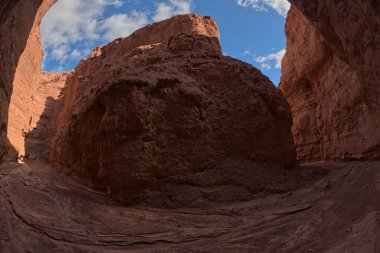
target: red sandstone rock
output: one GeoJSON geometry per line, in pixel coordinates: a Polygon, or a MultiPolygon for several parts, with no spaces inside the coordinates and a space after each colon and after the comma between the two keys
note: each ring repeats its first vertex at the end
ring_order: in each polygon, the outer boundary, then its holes
{"type": "Polygon", "coordinates": [[[0,6],[0,32],[1,36],[0,45],[0,60],[1,64],[0,71],[0,161],[7,152],[7,137],[17,153],[23,154],[24,144],[22,133],[22,129],[29,127],[30,117],[35,116],[36,112],[34,112],[36,103],[33,99],[34,92],[38,89],[40,74],[40,67],[42,60],[42,52],[40,40],[39,25],[43,16],[55,0],[38,0],[34,1],[28,0],[2,0],[0,6]]]}
{"type": "MultiPolygon", "coordinates": [[[[33,82],[24,82],[22,78],[17,81],[19,77],[17,74],[14,84],[13,94],[9,108],[9,119],[7,136],[10,143],[16,152],[15,154],[9,154],[13,161],[17,156],[28,158],[31,154],[26,150],[28,145],[26,145],[26,139],[31,140],[25,137],[34,137],[37,135],[45,136],[42,139],[46,141],[45,145],[40,145],[39,149],[50,150],[50,144],[48,140],[51,134],[48,126],[51,122],[53,115],[55,101],[59,98],[60,93],[64,86],[67,75],[67,73],[42,73],[37,69],[34,75],[38,79],[33,82]]],[[[42,152],[32,152],[35,153],[33,157],[42,152]]],[[[25,73],[25,69],[22,69],[23,73],[25,73]]]]}
{"type": "MultiPolygon", "coordinates": [[[[155,41],[161,45],[144,45],[144,39],[137,44],[142,47],[117,54],[125,45],[115,50],[112,58],[105,47],[95,51],[93,57],[82,63],[71,77],[66,100],[75,95],[65,117],[61,118],[60,125],[70,124],[65,128],[59,128],[61,140],[71,140],[57,146],[59,154],[72,155],[68,163],[76,162],[79,156],[85,157],[83,165],[88,165],[92,156],[100,169],[114,168],[116,172],[108,171],[105,178],[120,186],[117,175],[124,176],[121,165],[137,165],[127,159],[142,158],[139,162],[158,161],[150,148],[154,145],[169,165],[165,167],[157,167],[143,175],[139,166],[132,177],[149,178],[151,172],[162,175],[162,169],[177,175],[149,190],[142,206],[123,207],[104,196],[78,184],[40,161],[23,164],[1,163],[0,171],[0,252],[221,252],[379,252],[379,217],[380,189],[376,183],[380,180],[379,162],[347,163],[315,163],[287,171],[274,164],[253,163],[237,157],[223,160],[212,169],[194,173],[192,162],[200,157],[189,151],[190,146],[180,144],[197,143],[199,136],[211,149],[205,151],[216,156],[209,158],[210,164],[220,156],[240,154],[244,159],[248,152],[245,148],[243,137],[258,141],[247,146],[261,152],[271,150],[262,160],[270,158],[277,161],[281,155],[273,153],[275,138],[288,138],[290,130],[280,124],[289,125],[289,112],[280,109],[285,103],[273,86],[252,67],[235,60],[221,56],[217,41],[209,38],[207,33],[202,36],[196,35],[191,31],[185,35],[175,35],[171,40],[155,41]],[[97,121],[96,107],[106,109],[101,122],[97,121]],[[263,146],[265,135],[267,129],[271,133],[267,135],[268,147],[263,146]],[[183,168],[190,175],[180,175],[177,167],[183,168]],[[193,160],[185,160],[185,167],[174,159],[182,162],[185,156],[193,160]],[[99,125],[102,132],[91,135],[99,125]],[[153,207],[171,207],[173,209],[158,209],[153,207]],[[257,126],[260,122],[255,120],[263,120],[262,128],[257,126]],[[330,169],[332,173],[320,180],[330,169]],[[85,71],[92,75],[81,75],[85,71]]],[[[346,85],[339,83],[348,97],[367,90],[355,82],[373,78],[377,85],[375,65],[364,63],[362,70],[351,53],[342,61],[342,47],[335,48],[329,37],[320,39],[323,30],[313,28],[301,14],[293,9],[288,35],[290,46],[301,38],[293,31],[311,34],[310,38],[302,37],[309,47],[288,47],[288,54],[284,62],[297,61],[287,66],[297,76],[313,76],[328,69],[322,81],[334,77],[346,80],[346,85]]],[[[4,64],[0,67],[1,122],[7,122],[6,118],[14,72],[22,50],[22,44],[26,43],[38,1],[3,1],[0,6],[0,31],[4,32],[0,41],[0,58],[4,64]],[[8,27],[10,20],[16,24],[16,28],[8,27]]],[[[34,61],[27,60],[38,57],[29,52],[18,70],[15,86],[21,93],[13,93],[12,101],[28,101],[19,107],[12,103],[11,107],[41,115],[42,132],[56,123],[46,119],[63,105],[50,108],[49,102],[42,113],[44,99],[58,90],[47,87],[59,87],[66,76],[46,72],[41,76],[34,61]],[[32,109],[27,97],[29,88],[39,96],[33,103],[37,110],[32,109]],[[22,79],[22,75],[31,80],[29,87],[22,79]],[[40,76],[39,82],[35,82],[34,76],[40,76]],[[37,69],[35,74],[27,68],[37,69]]],[[[314,92],[306,92],[299,86],[286,85],[288,94],[295,93],[292,105],[309,117],[313,117],[314,92]]],[[[35,148],[45,147],[46,135],[40,135],[41,128],[37,127],[27,139],[27,153],[34,155],[35,148]]],[[[338,95],[334,89],[323,86],[321,103],[330,103],[338,95]]],[[[285,139],[277,147],[286,161],[292,160],[291,151],[285,139]]],[[[352,43],[361,55],[371,49],[371,42],[364,45],[352,43]]],[[[343,1],[341,7],[364,7],[353,1],[343,1]]],[[[364,124],[358,120],[358,128],[368,126],[369,134],[373,133],[371,122],[377,124],[376,120],[364,124]]],[[[10,126],[15,127],[30,119],[26,116],[18,122],[10,122],[10,126]]],[[[334,119],[344,125],[354,116],[347,117],[334,119]]],[[[363,113],[364,120],[373,120],[368,115],[371,108],[363,113]]],[[[5,141],[0,142],[0,158],[4,152],[5,141]]],[[[369,106],[377,101],[367,93],[369,106]]],[[[5,126],[1,124],[0,138],[4,139],[5,126]]],[[[318,1],[303,1],[313,8],[318,1]]],[[[365,63],[377,60],[376,51],[373,59],[365,58],[365,63]]],[[[320,128],[306,138],[314,139],[320,128]]],[[[374,148],[368,157],[372,159],[377,152],[374,148]]],[[[369,14],[366,24],[373,25],[369,14]]],[[[348,108],[356,110],[355,103],[348,108]]],[[[86,166],[84,173],[92,172],[86,166]]],[[[289,73],[286,80],[293,80],[289,73]]],[[[342,130],[338,123],[337,132],[342,130]]]]}
{"type": "Polygon", "coordinates": [[[291,107],[294,124],[292,128],[296,146],[298,159],[302,161],[329,159],[380,159],[380,153],[380,70],[379,66],[380,62],[380,1],[325,1],[321,0],[313,1],[294,0],[293,5],[289,13],[286,27],[287,45],[287,52],[282,63],[282,78],[280,86],[291,107]]]}
{"type": "Polygon", "coordinates": [[[232,158],[288,164],[294,164],[295,152],[290,131],[291,117],[287,104],[280,91],[256,69],[250,65],[222,55],[218,38],[219,34],[214,21],[208,17],[192,15],[183,15],[143,28],[127,38],[117,40],[104,47],[97,48],[88,59],[82,61],[68,78],[66,84],[63,110],[60,116],[57,135],[52,146],[52,161],[57,165],[85,180],[95,187],[106,187],[113,196],[122,201],[129,202],[143,190],[171,176],[185,175],[214,167],[216,162],[228,157],[232,158]],[[123,47],[132,44],[137,48],[123,47]]]}

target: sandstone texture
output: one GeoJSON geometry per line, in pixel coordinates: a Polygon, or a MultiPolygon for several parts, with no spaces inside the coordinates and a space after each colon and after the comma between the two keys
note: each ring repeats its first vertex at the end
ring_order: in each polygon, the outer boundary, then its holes
{"type": "MultiPolygon", "coordinates": [[[[228,195],[215,189],[214,185],[203,185],[200,178],[187,181],[186,177],[176,182],[185,187],[184,182],[193,183],[186,186],[198,195],[207,192],[209,200],[191,208],[185,206],[174,208],[158,208],[147,205],[128,207],[123,206],[104,195],[83,186],[45,164],[34,161],[25,165],[0,164],[0,253],[23,253],[59,252],[76,253],[130,252],[143,253],[150,252],[221,253],[240,252],[244,253],[279,252],[321,252],[336,253],[347,252],[374,253],[379,252],[379,218],[380,188],[378,183],[380,179],[380,162],[318,163],[304,165],[293,170],[284,170],[280,174],[278,168],[262,167],[258,166],[260,173],[251,178],[251,182],[256,182],[259,187],[265,182],[265,187],[256,192],[256,198],[225,204],[211,204],[212,195],[228,195]],[[274,194],[270,187],[286,190],[274,194]],[[268,170],[273,170],[274,174],[269,177],[265,176],[268,170]]],[[[220,182],[232,192],[236,192],[225,178],[220,182]]],[[[242,165],[232,164],[232,171],[239,171],[242,165]]],[[[178,197],[186,195],[186,190],[176,192],[178,197]]],[[[172,183],[164,187],[178,190],[172,183]]],[[[176,193],[170,190],[170,199],[176,193]]],[[[211,178],[215,183],[218,178],[211,178]]]]}
{"type": "MultiPolygon", "coordinates": [[[[40,76],[36,90],[33,91],[32,100],[30,104],[23,106],[29,109],[28,112],[30,116],[30,120],[25,128],[20,130],[23,132],[23,139],[18,139],[22,145],[17,153],[22,160],[27,159],[35,160],[36,159],[49,161],[51,140],[55,133],[56,125],[55,117],[59,110],[58,103],[59,99],[63,96],[63,88],[67,77],[69,73],[51,73],[43,72],[40,76]]],[[[8,129],[8,136],[10,136],[12,129],[8,129]]],[[[10,113],[14,113],[12,110],[12,104],[11,102],[10,113]]],[[[17,140],[17,138],[8,138],[11,140],[17,140]]],[[[17,135],[20,129],[16,129],[16,133],[17,135]]],[[[12,118],[10,114],[10,119],[12,118]]]]}
{"type": "Polygon", "coordinates": [[[0,161],[4,156],[8,154],[8,146],[7,136],[10,143],[11,156],[17,156],[17,152],[23,154],[24,145],[22,129],[26,129],[29,125],[30,118],[34,116],[32,112],[34,107],[33,96],[33,92],[37,89],[40,76],[40,68],[43,53],[41,47],[39,29],[39,25],[43,16],[51,5],[56,1],[52,0],[38,0],[34,1],[30,0],[23,1],[15,0],[5,0],[1,2],[0,11],[0,31],[1,35],[0,48],[0,59],[1,63],[0,74],[0,161]]]}
{"type": "Polygon", "coordinates": [[[15,73],[18,62],[27,42],[31,30],[33,25],[37,10],[42,1],[29,1],[5,0],[1,2],[0,11],[0,30],[1,34],[0,49],[0,60],[2,63],[0,70],[0,162],[6,154],[8,148],[7,141],[8,110],[12,91],[12,86],[15,73]]]}
{"type": "MultiPolygon", "coordinates": [[[[41,58],[38,25],[42,15],[53,2],[48,0],[3,0],[0,5],[0,58],[3,64],[0,71],[0,253],[20,253],[65,252],[69,253],[120,252],[205,252],[330,252],[380,252],[380,161],[304,163],[288,170],[283,164],[292,165],[295,161],[295,150],[292,139],[290,110],[282,94],[258,71],[249,65],[222,55],[219,44],[219,34],[215,23],[211,18],[192,15],[179,16],[141,29],[128,38],[123,38],[98,48],[71,73],[40,73],[41,58]],[[59,168],[93,187],[86,187],[48,163],[50,142],[53,136],[51,159],[59,168]],[[24,159],[18,163],[1,161],[6,154],[13,156],[21,155],[24,159]],[[139,198],[134,206],[125,206],[110,198],[104,188],[116,199],[129,203],[139,198]],[[7,135],[14,148],[7,152],[7,135]]],[[[284,71],[281,88],[289,100],[295,123],[293,130],[300,160],[343,159],[378,159],[378,153],[378,67],[378,1],[312,1],[294,0],[286,28],[288,40],[287,54],[283,62],[284,71]]]]}
{"type": "Polygon", "coordinates": [[[282,63],[282,78],[280,87],[289,103],[293,114],[293,133],[297,151],[297,158],[301,161],[324,160],[376,160],[380,158],[380,67],[380,2],[375,0],[364,0],[329,1],[321,0],[313,1],[293,0],[291,9],[288,16],[286,28],[287,44],[287,51],[282,63]]]}
{"type": "Polygon", "coordinates": [[[33,158],[44,153],[44,158],[48,159],[50,147],[50,139],[53,134],[54,124],[52,118],[54,114],[55,104],[60,96],[68,73],[48,73],[36,71],[38,79],[34,82],[14,82],[14,91],[9,108],[8,139],[13,148],[9,152],[8,156],[11,160],[29,158],[33,158]],[[36,151],[31,154],[29,149],[33,139],[40,136],[44,138],[37,138],[38,148],[38,152],[36,151]],[[44,144],[40,143],[39,139],[44,140],[44,144]]]}
{"type": "Polygon", "coordinates": [[[88,59],[82,61],[67,79],[62,110],[58,121],[57,134],[53,141],[51,157],[54,164],[96,188],[106,188],[111,195],[125,203],[135,200],[147,189],[170,177],[185,175],[214,168],[217,162],[227,158],[295,165],[295,151],[290,129],[292,122],[289,107],[279,90],[255,68],[248,64],[222,55],[219,43],[219,34],[216,24],[211,18],[192,15],[183,15],[143,28],[127,38],[116,40],[108,45],[95,49],[88,59]]]}

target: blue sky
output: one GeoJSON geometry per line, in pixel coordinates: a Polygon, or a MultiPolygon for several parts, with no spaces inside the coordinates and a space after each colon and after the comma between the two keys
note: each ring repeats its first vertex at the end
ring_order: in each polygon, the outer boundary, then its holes
{"type": "Polygon", "coordinates": [[[58,0],[43,19],[41,27],[42,38],[45,55],[42,69],[48,71],[63,71],[75,68],[81,58],[85,58],[97,46],[105,44],[119,37],[127,36],[137,29],[155,21],[159,21],[178,14],[190,13],[211,16],[217,21],[221,35],[221,43],[224,54],[247,62],[258,68],[277,85],[281,74],[280,65],[282,57],[285,52],[286,39],[284,33],[285,17],[290,4],[285,0],[80,0],[58,0]]]}

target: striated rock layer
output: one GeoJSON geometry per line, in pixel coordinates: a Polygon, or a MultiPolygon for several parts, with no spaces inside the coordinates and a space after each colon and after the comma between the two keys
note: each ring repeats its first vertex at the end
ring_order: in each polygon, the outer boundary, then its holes
{"type": "Polygon", "coordinates": [[[380,252],[379,240],[380,198],[380,162],[315,163],[301,166],[291,170],[283,170],[284,174],[268,167],[262,168],[260,173],[248,179],[257,184],[246,189],[259,190],[257,197],[249,200],[216,205],[209,202],[216,198],[238,192],[236,187],[227,186],[228,180],[208,176],[207,180],[217,181],[228,188],[222,192],[219,185],[204,185],[202,180],[193,178],[186,187],[193,187],[192,191],[175,192],[178,188],[171,188],[171,195],[191,194],[194,199],[188,199],[187,204],[200,204],[191,208],[180,207],[159,209],[144,205],[129,207],[124,207],[106,197],[75,182],[45,164],[33,162],[21,165],[7,164],[0,164],[0,253],[42,253],[46,252],[89,253],[160,253],[164,252],[189,253],[229,253],[233,252],[246,253],[275,252],[289,253],[300,252],[318,252],[337,253],[348,252],[371,253],[380,252]],[[207,192],[208,196],[207,202],[199,203],[193,200],[203,192],[207,192]],[[271,194],[270,186],[277,190],[277,194],[271,194]],[[272,170],[268,178],[265,173],[272,170]]]}
{"type": "Polygon", "coordinates": [[[192,15],[183,15],[143,28],[127,38],[116,40],[108,45],[95,49],[89,58],[81,62],[67,80],[63,108],[59,118],[57,133],[52,146],[51,158],[54,163],[95,187],[105,188],[116,198],[124,202],[133,201],[144,190],[172,176],[186,175],[215,167],[216,162],[226,158],[271,162],[293,165],[295,161],[295,151],[290,129],[292,122],[289,107],[279,90],[255,68],[245,63],[222,55],[219,43],[219,34],[216,24],[211,18],[192,15]]]}
{"type": "Polygon", "coordinates": [[[288,16],[286,28],[287,44],[287,51],[282,63],[282,78],[280,86],[291,107],[294,125],[292,129],[297,150],[298,160],[305,161],[328,159],[339,160],[380,159],[380,67],[380,2],[368,0],[362,1],[357,0],[333,1],[320,0],[311,2],[304,0],[294,0],[288,16]]]}
{"type": "Polygon", "coordinates": [[[7,136],[11,145],[16,149],[15,151],[23,153],[24,146],[22,129],[26,129],[29,125],[30,118],[32,117],[35,104],[33,100],[33,93],[38,87],[40,75],[40,67],[43,55],[40,42],[39,25],[43,16],[55,0],[28,0],[24,1],[16,0],[5,0],[1,2],[0,11],[0,31],[1,35],[0,48],[0,60],[2,63],[0,69],[0,161],[8,152],[7,136]]]}

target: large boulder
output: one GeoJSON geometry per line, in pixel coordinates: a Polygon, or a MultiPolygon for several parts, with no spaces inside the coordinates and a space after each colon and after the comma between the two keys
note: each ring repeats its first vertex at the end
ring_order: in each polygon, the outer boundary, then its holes
{"type": "Polygon", "coordinates": [[[295,150],[291,133],[292,120],[288,104],[270,80],[249,64],[224,56],[221,51],[216,23],[211,18],[192,15],[182,15],[141,29],[127,38],[119,39],[105,46],[95,49],[89,57],[81,62],[67,80],[63,105],[58,124],[57,134],[53,141],[51,159],[58,166],[96,188],[105,188],[116,198],[127,203],[136,199],[143,190],[172,176],[186,175],[215,167],[216,162],[227,158],[278,163],[292,166],[295,162],[295,150]]]}
{"type": "Polygon", "coordinates": [[[291,107],[294,125],[292,129],[297,150],[298,161],[326,160],[375,160],[380,158],[380,67],[380,2],[372,0],[353,0],[335,1],[317,0],[312,2],[304,0],[293,0],[291,9],[288,15],[286,27],[287,44],[286,53],[282,63],[282,77],[280,86],[291,107]]]}

